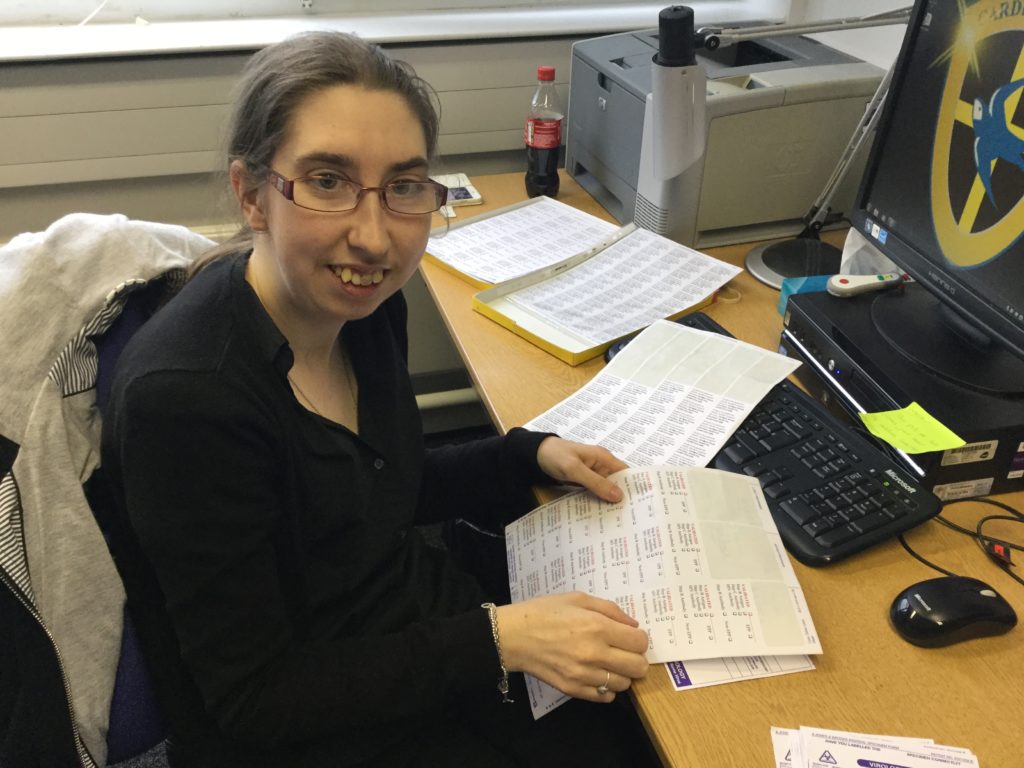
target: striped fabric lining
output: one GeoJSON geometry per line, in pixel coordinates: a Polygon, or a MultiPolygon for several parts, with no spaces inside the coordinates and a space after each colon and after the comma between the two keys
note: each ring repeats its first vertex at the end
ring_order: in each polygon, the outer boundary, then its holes
{"type": "Polygon", "coordinates": [[[98,357],[92,337],[99,336],[109,328],[121,313],[128,295],[135,289],[146,285],[146,281],[134,279],[121,284],[112,292],[103,308],[83,326],[58,356],[47,376],[58,386],[63,397],[67,397],[87,391],[95,386],[98,372],[98,357]]]}
{"type": "Polygon", "coordinates": [[[12,472],[7,472],[0,480],[0,566],[22,592],[24,596],[34,604],[35,600],[29,575],[25,547],[22,513],[18,489],[12,472]]]}
{"type": "MultiPolygon", "coordinates": [[[[149,284],[145,279],[131,279],[120,284],[109,294],[105,305],[91,320],[86,323],[58,356],[47,376],[59,387],[63,397],[72,396],[93,388],[96,383],[98,368],[97,352],[92,339],[103,334],[120,315],[129,296],[132,292],[149,284]]],[[[185,269],[172,269],[159,278],[166,285],[167,295],[171,296],[178,292],[186,281],[185,269]]]]}

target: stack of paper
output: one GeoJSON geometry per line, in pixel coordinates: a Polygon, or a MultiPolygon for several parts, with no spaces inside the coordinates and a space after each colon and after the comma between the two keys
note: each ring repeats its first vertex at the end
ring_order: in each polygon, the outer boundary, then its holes
{"type": "Polygon", "coordinates": [[[597,245],[617,231],[618,227],[583,211],[546,197],[538,197],[477,216],[433,233],[427,247],[427,259],[481,288],[519,277],[530,272],[550,266],[597,245]]]}
{"type": "Polygon", "coordinates": [[[740,269],[631,224],[594,248],[562,262],[485,290],[474,297],[473,308],[574,366],[604,352],[613,342],[664,318],[674,318],[710,304],[719,288],[739,273],[740,269]]]}
{"type": "Polygon", "coordinates": [[[474,297],[472,308],[573,366],[601,354],[614,342],[662,318],[675,318],[711,303],[718,289],[740,272],[738,268],[631,224],[619,228],[591,215],[547,198],[538,198],[470,219],[430,238],[426,258],[479,287],[491,286],[474,297]]]}
{"type": "Polygon", "coordinates": [[[968,749],[935,744],[931,739],[873,735],[835,731],[801,726],[798,730],[773,727],[771,732],[776,768],[862,768],[866,767],[893,768],[979,768],[978,758],[968,749]]]}
{"type": "MultiPolygon", "coordinates": [[[[506,527],[506,541],[512,601],[577,590],[614,601],[649,634],[648,660],[655,662],[771,654],[783,656],[822,652],[803,594],[756,479],[712,469],[669,467],[635,467],[610,476],[623,491],[623,501],[613,504],[581,491],[542,506],[506,527]]],[[[534,717],[540,717],[567,699],[561,692],[529,676],[527,682],[534,717]]]]}

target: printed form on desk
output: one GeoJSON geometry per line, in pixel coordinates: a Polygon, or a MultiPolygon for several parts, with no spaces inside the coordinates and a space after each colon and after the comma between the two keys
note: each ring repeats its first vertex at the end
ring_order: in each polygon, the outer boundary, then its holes
{"type": "Polygon", "coordinates": [[[669,321],[657,321],[647,328],[622,349],[600,373],[580,390],[524,426],[532,430],[554,432],[566,439],[602,445],[631,465],[670,464],[680,466],[706,466],[742,422],[773,386],[794,371],[800,364],[787,357],[723,335],[697,330],[669,321]]]}
{"type": "MultiPolygon", "coordinates": [[[[610,504],[582,490],[545,504],[506,527],[506,544],[512,601],[577,590],[611,600],[636,619],[649,636],[648,661],[659,662],[768,654],[783,656],[821,652],[821,646],[797,578],[756,479],[713,469],[660,466],[628,468],[610,476],[623,491],[623,501],[610,504]]],[[[526,680],[535,719],[566,701],[564,694],[528,675],[526,680]]]]}
{"type": "Polygon", "coordinates": [[[618,226],[551,198],[539,197],[471,218],[431,237],[427,246],[427,253],[443,266],[467,277],[480,286],[500,283],[555,264],[597,245],[618,231],[618,226]]]}
{"type": "Polygon", "coordinates": [[[935,744],[933,739],[852,733],[802,726],[798,729],[771,728],[775,768],[979,768],[978,759],[969,749],[935,744]]]}

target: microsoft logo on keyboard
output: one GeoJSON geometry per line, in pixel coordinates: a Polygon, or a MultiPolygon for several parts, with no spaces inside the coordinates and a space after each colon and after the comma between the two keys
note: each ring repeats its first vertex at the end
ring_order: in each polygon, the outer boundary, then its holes
{"type": "Polygon", "coordinates": [[[892,468],[884,470],[884,474],[888,476],[892,479],[908,493],[913,494],[917,492],[917,489],[912,486],[902,479],[898,475],[892,468]]]}

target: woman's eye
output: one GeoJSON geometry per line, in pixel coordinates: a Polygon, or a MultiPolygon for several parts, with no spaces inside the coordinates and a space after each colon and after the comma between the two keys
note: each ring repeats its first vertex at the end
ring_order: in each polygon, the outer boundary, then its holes
{"type": "Polygon", "coordinates": [[[414,181],[398,181],[388,185],[390,193],[400,197],[414,195],[421,191],[422,183],[414,181]]]}
{"type": "Polygon", "coordinates": [[[324,175],[318,175],[311,177],[310,181],[319,191],[336,191],[342,182],[342,180],[334,176],[324,175]]]}

